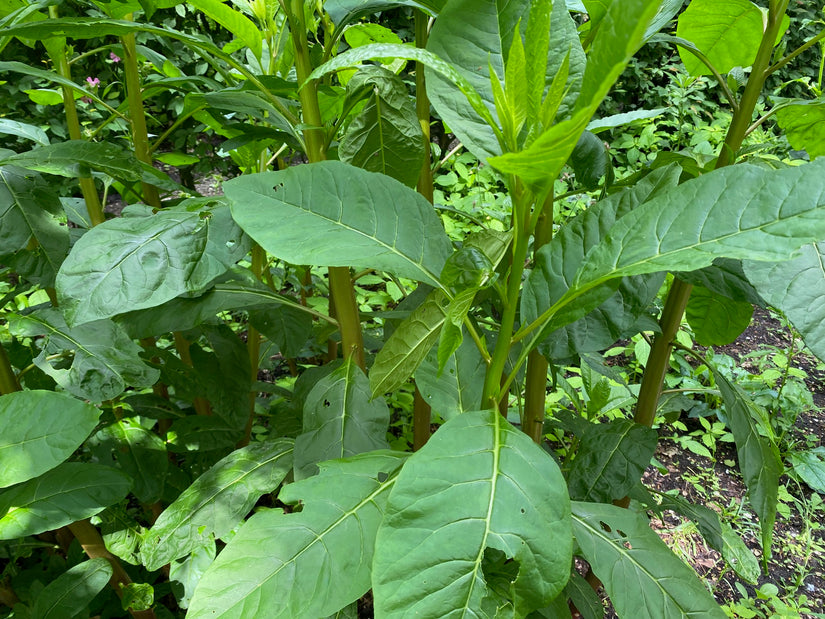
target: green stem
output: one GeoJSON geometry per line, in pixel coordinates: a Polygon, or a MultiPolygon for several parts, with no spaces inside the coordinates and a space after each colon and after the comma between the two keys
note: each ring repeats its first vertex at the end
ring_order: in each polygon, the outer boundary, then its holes
{"type": "MultiPolygon", "coordinates": [[[[87,207],[91,223],[94,226],[103,222],[105,217],[98,193],[92,177],[88,175],[78,178],[79,185],[87,207]]],[[[72,140],[79,140],[83,139],[73,91],[68,86],[62,86],[65,113],[69,135],[72,140]]],[[[71,69],[68,61],[65,44],[60,46],[59,56],[55,60],[57,71],[61,77],[71,81],[71,69]]],[[[57,6],[49,6],[49,14],[52,19],[59,18],[57,6]]]]}
{"type": "Polygon", "coordinates": [[[824,29],[815,36],[787,55],[779,61],[767,69],[767,74],[771,74],[784,67],[795,58],[806,51],[808,49],[824,39],[825,39],[825,29],[824,29]]]}
{"type": "MultiPolygon", "coordinates": [[[[424,137],[425,150],[417,186],[418,192],[433,204],[433,180],[431,168],[430,131],[430,106],[426,89],[424,67],[422,63],[416,61],[415,68],[416,92],[416,112],[424,137]]],[[[431,407],[424,399],[416,386],[414,394],[413,419],[413,447],[416,451],[425,445],[431,434],[431,407]]],[[[415,39],[416,47],[425,49],[428,36],[428,17],[419,9],[415,9],[415,39]]]]}
{"type": "Polygon", "coordinates": [[[0,343],[0,395],[4,395],[21,390],[20,386],[4,347],[0,343]]]}
{"type": "MultiPolygon", "coordinates": [[[[661,334],[655,338],[643,376],[634,418],[638,423],[650,426],[654,423],[659,398],[668,368],[673,339],[680,325],[692,288],[689,284],[675,278],[668,295],[660,322],[661,334]]],[[[769,73],[769,65],[774,45],[789,0],[782,0],[770,9],[766,28],[749,78],[737,109],[734,113],[725,141],[715,167],[718,169],[734,163],[736,154],[740,149],[752,119],[755,108],[769,73]]]]}
{"type": "MultiPolygon", "coordinates": [[[[132,132],[133,145],[136,158],[142,162],[152,166],[152,160],[145,117],[145,112],[142,99],[139,69],[137,61],[136,40],[133,32],[120,37],[124,52],[123,64],[132,132]]],[[[146,204],[156,208],[161,206],[160,197],[156,187],[141,180],[143,198],[146,204]]],[[[125,18],[131,20],[131,14],[125,18]]]]}
{"type": "MultiPolygon", "coordinates": [[[[318,100],[316,81],[306,81],[313,69],[309,53],[303,0],[287,0],[281,0],[290,26],[295,53],[296,80],[302,85],[299,92],[305,126],[304,131],[304,138],[308,160],[312,163],[326,160],[324,128],[318,100]]],[[[334,306],[341,334],[344,358],[353,357],[361,369],[366,369],[364,350],[359,311],[349,269],[345,267],[330,267],[328,272],[331,301],[334,306]]]]}
{"type": "Polygon", "coordinates": [[[518,309],[518,302],[527,253],[530,233],[528,221],[530,216],[529,199],[518,181],[509,183],[512,187],[514,235],[512,252],[510,258],[510,268],[507,278],[503,312],[497,340],[485,378],[482,399],[482,407],[496,409],[508,391],[501,386],[510,383],[504,376],[506,363],[509,357],[518,309]]]}
{"type": "MultiPolygon", "coordinates": [[[[526,374],[524,414],[522,428],[536,443],[540,443],[545,432],[543,432],[546,404],[548,361],[536,348],[529,353],[526,374]]],[[[538,250],[552,239],[553,229],[553,215],[554,201],[552,193],[542,206],[534,237],[534,257],[538,250]]]]}

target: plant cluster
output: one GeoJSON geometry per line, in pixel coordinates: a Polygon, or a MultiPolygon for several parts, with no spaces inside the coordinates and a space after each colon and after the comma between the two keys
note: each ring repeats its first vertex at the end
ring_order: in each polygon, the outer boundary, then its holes
{"type": "Polygon", "coordinates": [[[284,618],[355,617],[367,595],[377,617],[601,617],[601,587],[620,616],[724,618],[725,613],[696,574],[649,528],[647,514],[667,509],[686,515],[743,580],[755,583],[761,566],[742,540],[716,511],[646,489],[640,480],[657,447],[663,387],[675,342],[702,370],[723,405],[709,436],[732,437],[765,557],[770,555],[786,454],[797,476],[814,488],[824,477],[820,450],[785,452],[780,416],[677,335],[684,315],[699,345],[731,342],[747,326],[754,303],[783,310],[812,352],[824,359],[825,164],[821,99],[786,99],[772,106],[762,96],[768,79],[825,38],[822,26],[796,48],[785,48],[789,0],[692,0],[683,11],[683,0],[256,0],[226,4],[217,0],[93,0],[79,8],[16,0],[0,8],[0,47],[23,44],[45,55],[47,65],[20,58],[0,62],[0,70],[52,91],[27,97],[61,103],[66,118],[42,127],[26,103],[0,119],[0,132],[18,138],[0,151],[0,310],[0,552],[5,559],[0,598],[14,618],[83,616],[284,618]],[[636,53],[649,41],[675,48],[684,67],[684,100],[661,126],[677,136],[677,149],[642,157],[655,143],[657,126],[650,123],[625,156],[635,173],[616,175],[600,133],[663,115],[659,109],[600,114],[605,99],[636,53]],[[215,196],[199,195],[186,171],[201,158],[181,130],[213,136],[209,147],[228,156],[239,173],[215,196]],[[713,79],[730,111],[693,133],[690,126],[692,79],[713,79]],[[811,161],[768,156],[746,140],[773,116],[792,146],[811,161]],[[634,385],[606,364],[601,352],[630,338],[642,381],[634,385]],[[117,83],[75,68],[101,53],[117,83]],[[128,204],[116,218],[103,211],[111,191],[128,204]],[[432,143],[433,113],[454,138],[432,143]],[[373,19],[392,8],[413,22],[373,19]],[[54,178],[77,183],[74,196],[54,178]],[[432,180],[442,164],[452,172],[432,180]]]}

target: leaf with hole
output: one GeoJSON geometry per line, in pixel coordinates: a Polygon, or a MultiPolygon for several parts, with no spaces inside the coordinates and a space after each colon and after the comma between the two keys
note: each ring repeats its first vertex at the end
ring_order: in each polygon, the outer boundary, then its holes
{"type": "Polygon", "coordinates": [[[465,413],[450,420],[405,464],[391,493],[385,517],[378,532],[373,570],[373,586],[376,616],[394,616],[400,613],[414,613],[423,617],[465,616],[494,617],[497,608],[508,604],[519,618],[547,605],[561,591],[569,578],[572,547],[567,489],[557,465],[550,456],[495,411],[465,413]],[[504,597],[491,585],[492,562],[503,556],[510,560],[509,589],[504,597]]]}
{"type": "Polygon", "coordinates": [[[349,457],[373,450],[388,449],[387,434],[390,418],[390,412],[382,397],[371,399],[369,381],[351,356],[317,383],[307,395],[303,407],[303,432],[296,438],[295,445],[296,452],[294,468],[296,481],[317,473],[319,462],[349,457]]]}
{"type": "Polygon", "coordinates": [[[604,586],[619,616],[633,616],[642,619],[674,619],[688,617],[700,617],[708,619],[722,619],[726,616],[692,569],[675,556],[648,524],[647,520],[629,510],[610,505],[572,502],[574,534],[582,554],[604,586]]]}

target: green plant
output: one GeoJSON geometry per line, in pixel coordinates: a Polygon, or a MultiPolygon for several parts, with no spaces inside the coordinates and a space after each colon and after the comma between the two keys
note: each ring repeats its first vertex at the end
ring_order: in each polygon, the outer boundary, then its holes
{"type": "MultiPolygon", "coordinates": [[[[95,598],[111,577],[124,610],[145,617],[186,610],[189,617],[312,617],[353,615],[357,600],[372,589],[376,616],[570,617],[569,603],[593,616],[600,603],[590,584],[600,579],[619,615],[724,617],[723,612],[691,569],[670,552],[636,509],[623,509],[656,449],[655,415],[660,386],[646,377],[668,361],[653,345],[634,422],[621,413],[632,392],[587,356],[641,330],[667,272],[717,274],[716,259],[744,261],[740,286],[782,296],[770,283],[755,283],[764,269],[787,268],[825,237],[823,162],[791,166],[731,165],[750,127],[788,2],[773,1],[766,14],[745,0],[726,0],[749,17],[734,41],[706,39],[722,19],[708,0],[694,0],[679,21],[680,44],[709,65],[744,46],[753,71],[741,98],[727,91],[735,109],[716,168],[704,174],[672,164],[651,169],[607,194],[612,172],[597,130],[637,118],[592,118],[634,53],[675,15],[683,3],[640,0],[587,3],[590,18],[577,26],[564,2],[282,0],[233,7],[211,0],[192,4],[234,35],[228,45],[151,24],[150,7],[126,3],[94,17],[25,21],[19,12],[3,26],[2,35],[49,41],[119,36],[129,61],[127,88],[134,156],[104,143],[71,141],[19,153],[1,152],[0,171],[10,191],[0,223],[8,259],[23,277],[23,292],[54,285],[52,304],[8,312],[0,355],[0,436],[8,463],[0,473],[0,539],[18,540],[55,530],[53,540],[75,564],[41,591],[24,578],[10,580],[27,599],[63,600],[72,614],[112,602],[95,598]],[[223,183],[225,197],[180,199],[153,169],[135,40],[138,31],[174,40],[199,53],[215,71],[209,92],[187,95],[177,125],[194,116],[221,136],[244,174],[223,183]],[[509,209],[504,226],[481,226],[455,247],[432,204],[428,100],[466,149],[498,175],[509,209]],[[93,172],[137,187],[145,202],[72,238],[61,221],[63,204],[40,174],[94,179],[93,172]],[[568,391],[579,415],[567,415],[562,466],[540,446],[546,431],[548,377],[560,383],[556,368],[573,360],[583,392],[568,391]],[[564,222],[556,220],[555,187],[568,162],[580,187],[603,190],[601,199],[564,222]],[[414,47],[384,27],[354,26],[363,16],[398,6],[426,10],[436,22],[417,12],[414,47]],[[411,410],[413,453],[389,449],[390,401],[411,410]],[[261,382],[262,359],[277,350],[295,381],[261,382]],[[55,269],[51,280],[37,281],[25,261],[45,257],[55,269]],[[415,99],[396,72],[415,61],[415,99]],[[92,560],[60,542],[65,526],[92,560]],[[573,569],[574,555],[591,566],[586,578],[573,569]],[[380,308],[363,330],[361,309],[380,308]],[[431,438],[431,410],[445,422],[431,438]],[[290,156],[309,163],[287,167],[290,156]]],[[[741,388],[712,367],[768,554],[781,467],[769,420],[741,388]]],[[[741,547],[712,511],[679,504],[699,519],[711,545],[741,547]]],[[[666,354],[687,293],[675,279],[661,321],[666,354]]],[[[791,123],[791,133],[816,155],[816,132],[791,123]]],[[[732,330],[718,315],[704,313],[705,333],[732,330]]],[[[728,279],[713,288],[723,312],[730,312],[728,279]]],[[[394,444],[410,444],[409,424],[395,422],[394,444]]],[[[81,89],[65,75],[47,75],[70,91],[81,89]]],[[[821,324],[797,323],[803,336],[815,337],[821,324]]],[[[34,68],[5,62],[4,68],[31,75],[34,68]]]]}

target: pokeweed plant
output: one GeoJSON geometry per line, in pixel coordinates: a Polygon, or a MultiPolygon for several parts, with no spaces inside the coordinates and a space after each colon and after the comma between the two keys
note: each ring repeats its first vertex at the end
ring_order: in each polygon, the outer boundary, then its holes
{"type": "MultiPolygon", "coordinates": [[[[15,540],[66,527],[80,540],[102,535],[102,545],[84,544],[91,560],[77,564],[43,589],[31,612],[40,617],[82,613],[110,578],[133,616],[155,616],[151,593],[168,591],[156,572],[167,565],[178,606],[191,617],[353,617],[356,601],[372,589],[376,616],[570,617],[571,605],[586,616],[599,616],[601,605],[591,586],[601,581],[619,615],[724,617],[704,585],[652,532],[638,507],[677,509],[695,519],[709,542],[749,581],[759,574],[752,555],[715,513],[675,500],[660,506],[639,484],[657,444],[653,423],[661,383],[654,380],[663,353],[651,353],[635,418],[600,423],[575,416],[568,423],[579,444],[560,466],[543,448],[549,366],[597,352],[649,325],[644,317],[667,272],[679,272],[664,310],[660,340],[669,345],[671,320],[680,323],[685,279],[701,280],[718,302],[705,324],[719,323],[726,304],[760,295],[784,310],[813,350],[821,326],[792,285],[801,279],[819,296],[825,277],[811,266],[825,237],[825,173],[821,160],[797,167],[734,162],[746,132],[764,121],[751,118],[765,78],[800,52],[771,60],[785,27],[786,0],[762,9],[745,0],[694,0],[680,18],[676,38],[690,71],[713,73],[735,110],[725,145],[713,171],[676,163],[653,167],[560,227],[553,219],[555,180],[569,162],[583,186],[595,186],[608,173],[603,145],[587,128],[615,126],[634,117],[592,118],[632,55],[673,18],[683,2],[644,0],[581,3],[544,0],[358,0],[257,2],[237,7],[201,0],[191,3],[236,35],[227,50],[202,38],[119,18],[146,9],[144,4],[105,18],[6,21],[3,36],[78,39],[145,32],[173,38],[209,55],[231,86],[193,98],[186,113],[214,123],[250,163],[248,173],[224,183],[225,198],[139,205],[71,240],[60,222],[62,204],[40,175],[61,171],[87,178],[90,170],[139,181],[146,169],[98,145],[67,143],[62,160],[50,151],[2,154],[4,254],[22,262],[43,255],[54,261],[55,304],[8,314],[9,343],[0,347],[1,539],[15,540]],[[500,173],[512,205],[508,231],[481,230],[453,246],[432,206],[425,137],[430,122],[424,83],[431,104],[465,147],[500,173]],[[300,375],[285,407],[264,410],[255,395],[272,387],[257,381],[262,335],[288,357],[298,357],[314,329],[312,319],[341,335],[343,358],[300,375]],[[350,270],[375,270],[419,285],[384,321],[384,338],[373,357],[365,348],[350,270]],[[422,13],[416,18],[419,47],[382,43],[338,51],[345,30],[363,16],[402,5],[435,17],[429,34],[422,13]],[[446,422],[414,455],[387,449],[389,414],[384,398],[414,377],[418,390],[416,443],[429,438],[427,402],[446,422]],[[329,269],[330,312],[289,293],[270,260],[329,269]],[[391,69],[389,58],[416,61],[417,105],[391,69]],[[302,151],[309,163],[266,172],[285,149],[302,151]],[[741,97],[722,75],[744,65],[753,67],[741,97]],[[246,312],[246,347],[225,318],[227,311],[246,312]],[[233,105],[253,121],[227,127],[222,112],[233,105]],[[586,580],[573,569],[574,555],[591,566],[586,580]],[[587,10],[589,19],[578,29],[569,12],[587,10]],[[719,28],[738,14],[746,26],[719,28]],[[511,415],[510,399],[523,400],[519,415],[511,415]],[[120,562],[137,566],[133,583],[120,562]],[[63,254],[48,254],[59,237],[63,254]],[[250,441],[256,422],[264,439],[250,441]]],[[[714,372],[768,553],[781,463],[765,412],[720,373],[714,372]]],[[[790,102],[773,111],[794,145],[818,156],[818,102],[790,102]]]]}

